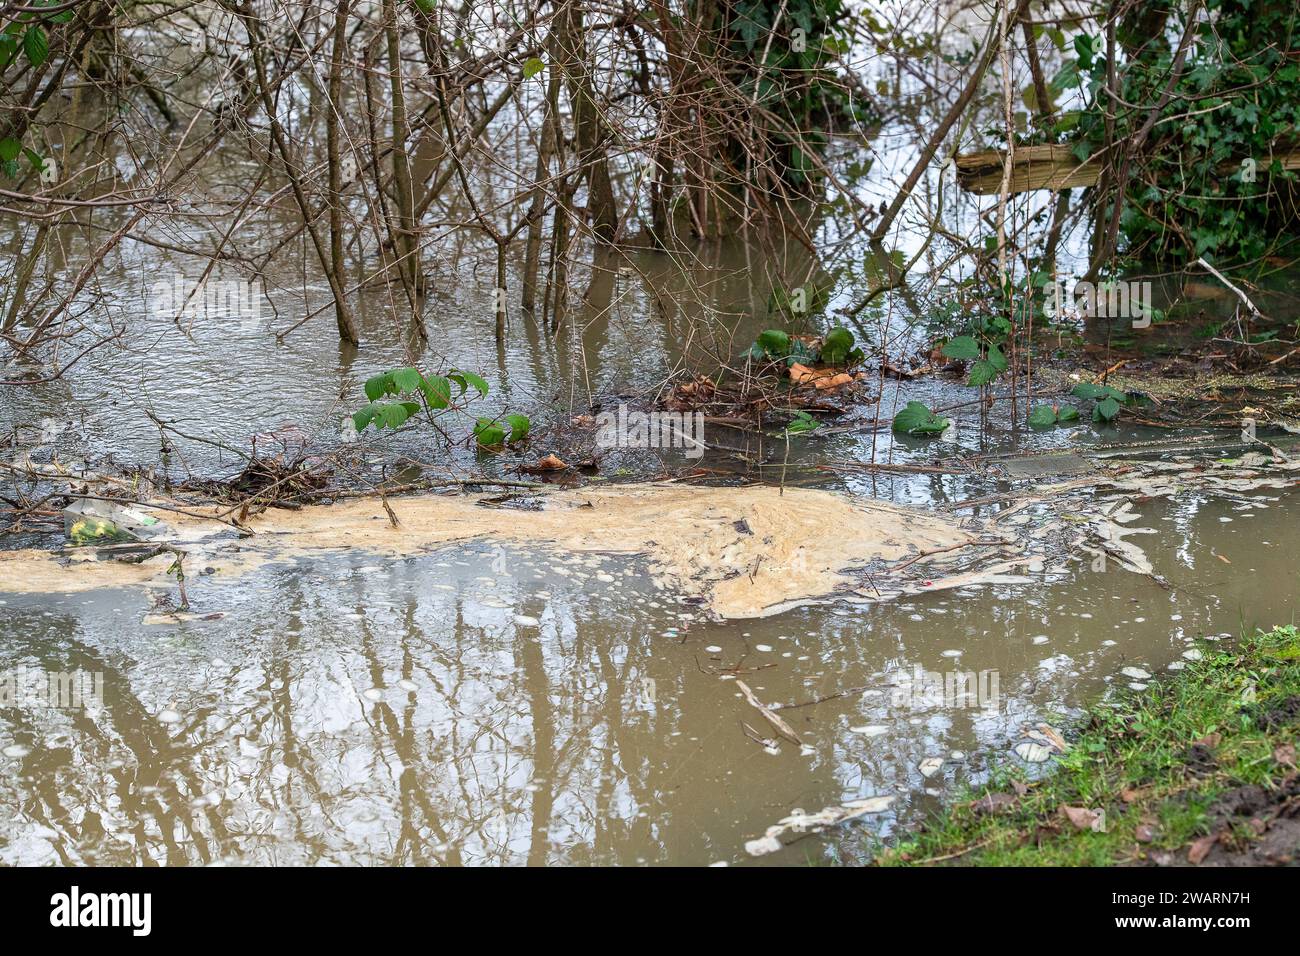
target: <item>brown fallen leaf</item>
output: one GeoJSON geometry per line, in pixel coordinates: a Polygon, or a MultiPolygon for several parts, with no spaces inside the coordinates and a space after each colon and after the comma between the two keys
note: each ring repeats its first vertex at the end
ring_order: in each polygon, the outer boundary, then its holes
{"type": "Polygon", "coordinates": [[[1155,837],[1155,831],[1150,825],[1142,824],[1135,828],[1135,839],[1141,843],[1150,843],[1154,841],[1155,837]]]}
{"type": "Polygon", "coordinates": [[[1215,834],[1199,838],[1190,845],[1188,853],[1188,859],[1191,864],[1198,865],[1203,861],[1219,837],[1215,834]]]}
{"type": "Polygon", "coordinates": [[[828,390],[850,384],[854,381],[853,376],[846,373],[840,373],[829,377],[817,380],[814,384],[818,390],[828,390]]]}
{"type": "Polygon", "coordinates": [[[1077,830],[1089,830],[1104,832],[1105,820],[1104,812],[1099,809],[1091,809],[1061,805],[1060,811],[1077,830]]]}
{"type": "Polygon", "coordinates": [[[1275,747],[1273,753],[1273,757],[1275,761],[1282,765],[1294,768],[1296,767],[1296,748],[1294,744],[1286,744],[1275,747]]]}
{"type": "Polygon", "coordinates": [[[1069,750],[1069,745],[1064,739],[1058,731],[1045,723],[1038,723],[1035,728],[1056,748],[1063,753],[1069,750]]]}
{"type": "Polygon", "coordinates": [[[1123,801],[1127,804],[1131,804],[1143,798],[1146,794],[1146,790],[1141,788],[1136,789],[1132,788],[1126,788],[1121,791],[1120,796],[1123,801]]]}
{"type": "Polygon", "coordinates": [[[795,384],[802,384],[812,381],[818,377],[817,373],[812,369],[800,363],[793,363],[789,369],[789,374],[791,381],[795,384]]]}
{"type": "Polygon", "coordinates": [[[1228,558],[1223,555],[1219,554],[1215,554],[1216,558],[1225,563],[1230,564],[1232,563],[1228,558]]]}
{"type": "Polygon", "coordinates": [[[522,466],[522,470],[527,473],[538,473],[568,469],[569,465],[552,453],[535,463],[522,466]]]}
{"type": "Polygon", "coordinates": [[[1217,748],[1222,739],[1222,733],[1214,732],[1192,742],[1195,744],[1199,744],[1208,748],[1217,748]]]}
{"type": "Polygon", "coordinates": [[[993,792],[973,802],[971,807],[977,815],[981,815],[997,813],[1013,807],[1017,801],[1012,795],[1001,792],[993,792]]]}

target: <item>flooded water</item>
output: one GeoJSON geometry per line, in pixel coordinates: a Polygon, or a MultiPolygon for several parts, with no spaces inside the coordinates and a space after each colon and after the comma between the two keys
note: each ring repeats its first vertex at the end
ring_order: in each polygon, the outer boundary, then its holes
{"type": "Polygon", "coordinates": [[[715,623],[653,586],[640,561],[612,556],[570,556],[477,543],[395,561],[361,553],[268,567],[240,580],[199,584],[195,620],[156,625],[152,600],[134,592],[5,597],[0,671],[27,674],[27,699],[0,711],[0,859],[7,863],[739,863],[750,859],[743,845],[798,808],[809,812],[865,797],[895,796],[892,807],[827,836],[809,836],[759,862],[794,863],[855,855],[862,830],[885,836],[996,759],[1007,759],[1023,724],[1052,723],[1108,687],[1126,685],[1125,665],[1156,673],[1179,661],[1193,639],[1292,620],[1300,539],[1296,498],[1257,494],[1231,499],[1190,499],[1144,506],[1142,524],[1159,532],[1143,541],[1169,591],[1144,576],[1078,561],[1026,585],[981,587],[878,606],[830,604],[751,621],[715,623]],[[919,691],[926,676],[983,671],[975,699],[936,699],[919,691]],[[737,678],[781,712],[803,744],[781,740],[737,690],[737,678]],[[50,674],[63,675],[84,699],[45,700],[32,689],[50,674]]]}
{"type": "MultiPolygon", "coordinates": [[[[1300,585],[1300,497],[1273,492],[1211,497],[1194,493],[1140,505],[1143,547],[1168,589],[1146,576],[1062,554],[1016,584],[990,584],[875,605],[828,602],[750,621],[710,622],[697,605],[658,587],[642,559],[471,541],[400,559],[359,551],[267,565],[237,578],[192,576],[193,618],[168,620],[169,593],[139,589],[0,596],[0,863],[787,864],[857,858],[872,840],[914,823],[955,787],[1010,759],[1025,726],[1060,723],[1110,687],[1129,692],[1125,666],[1159,675],[1198,640],[1291,621],[1300,585]],[[753,858],[745,845],[788,816],[876,797],[895,799],[854,823],[753,858]],[[976,700],[935,700],[923,688],[959,674],[976,678],[976,700]],[[788,723],[799,742],[781,737],[739,688],[741,682],[788,723]]],[[[362,405],[365,378],[406,362],[479,371],[493,389],[444,446],[417,429],[355,449],[360,468],[379,473],[403,456],[441,471],[520,478],[515,467],[555,450],[571,417],[632,400],[652,404],[676,371],[712,372],[746,350],[760,330],[790,323],[771,307],[773,291],[828,276],[834,289],[808,328],[844,323],[867,351],[870,379],[860,400],[814,434],[777,442],[711,426],[700,463],[674,452],[610,450],[597,480],[629,480],[698,466],[934,510],[1007,487],[986,473],[870,474],[851,466],[868,460],[902,465],[1170,437],[1154,429],[1077,426],[1030,432],[979,412],[974,391],[947,377],[877,378],[879,353],[897,358],[930,341],[926,326],[959,313],[960,261],[928,292],[881,296],[849,319],[842,314],[880,280],[853,221],[824,212],[809,218],[816,253],[791,240],[760,253],[734,237],[675,255],[632,249],[576,273],[573,315],[554,337],[513,311],[506,343],[494,345],[490,252],[458,235],[449,254],[429,256],[428,344],[410,341],[385,294],[359,297],[362,350],[339,348],[329,314],[294,328],[328,293],[302,276],[300,261],[268,266],[264,308],[237,321],[172,322],[148,301],[155,281],[198,277],[207,261],[134,240],[117,245],[102,267],[83,333],[113,339],[42,385],[5,389],[0,424],[7,460],[149,470],[172,481],[236,474],[255,434],[294,428],[310,451],[337,451],[344,417],[362,405]],[[534,439],[521,451],[483,456],[465,442],[473,416],[512,409],[534,416],[534,439]],[[935,440],[894,437],[886,424],[911,399],[945,410],[955,425],[935,440]]],[[[916,154],[911,114],[887,123],[869,150],[878,166],[854,188],[871,207],[891,197],[916,154]]],[[[42,266],[56,286],[102,237],[68,231],[49,244],[65,258],[42,266]]],[[[288,229],[273,208],[233,237],[257,247],[288,229]]],[[[950,221],[973,223],[994,201],[948,192],[950,221]]],[[[254,169],[233,157],[208,173],[213,189],[254,169]]],[[[28,378],[36,366],[8,355],[0,379],[28,378]]],[[[1081,262],[1087,235],[1065,236],[1061,260],[1081,262]]],[[[922,252],[923,235],[902,229],[898,252],[922,252]]],[[[49,530],[16,543],[60,544],[57,514],[49,530]]],[[[507,283],[516,301],[521,264],[512,256],[507,283]]],[[[929,174],[916,196],[937,195],[929,174]]],[[[854,142],[843,163],[867,152],[854,142]]],[[[105,210],[101,230],[120,224],[105,210]]]]}

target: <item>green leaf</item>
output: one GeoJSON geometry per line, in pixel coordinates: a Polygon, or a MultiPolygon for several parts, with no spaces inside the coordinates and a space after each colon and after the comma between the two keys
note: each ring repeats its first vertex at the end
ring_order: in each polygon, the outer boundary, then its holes
{"type": "Polygon", "coordinates": [[[1061,406],[1057,412],[1057,418],[1058,422],[1062,422],[1077,421],[1080,417],[1078,409],[1072,406],[1061,406]]]}
{"type": "Polygon", "coordinates": [[[757,346],[769,357],[778,358],[785,356],[790,352],[790,339],[787,333],[778,329],[769,329],[760,334],[756,341],[757,346]]]}
{"type": "Polygon", "coordinates": [[[990,383],[998,376],[999,370],[993,362],[985,359],[981,359],[972,364],[968,385],[977,387],[981,387],[990,383]]]}
{"type": "Polygon", "coordinates": [[[1040,405],[1031,410],[1027,420],[1029,426],[1037,428],[1046,428],[1054,426],[1058,420],[1057,410],[1050,405],[1040,405]]]}
{"type": "Polygon", "coordinates": [[[531,425],[530,420],[525,414],[507,414],[505,417],[510,426],[509,442],[513,443],[524,440],[529,433],[531,425]]]}
{"type": "Polygon", "coordinates": [[[409,393],[414,392],[421,387],[422,377],[417,369],[410,367],[403,367],[392,371],[388,374],[397,393],[409,393]]]}
{"type": "Polygon", "coordinates": [[[785,432],[788,434],[798,434],[812,431],[820,426],[820,422],[809,413],[801,410],[794,412],[794,418],[786,425],[785,432]]]}
{"type": "Polygon", "coordinates": [[[447,379],[440,376],[433,375],[425,378],[421,381],[420,387],[429,406],[435,409],[444,409],[450,406],[450,385],[447,379]]]}
{"type": "Polygon", "coordinates": [[[374,404],[372,402],[352,415],[352,419],[356,430],[359,434],[374,421],[376,413],[374,404]]]}
{"type": "Polygon", "coordinates": [[[434,0],[413,0],[417,8],[422,12],[426,14],[431,14],[434,12],[435,6],[434,0]]]}
{"type": "Polygon", "coordinates": [[[1119,403],[1127,403],[1128,397],[1124,392],[1109,386],[1084,382],[1078,384],[1071,392],[1072,396],[1090,400],[1098,400],[1109,398],[1119,403]]]}
{"type": "Polygon", "coordinates": [[[921,402],[912,401],[896,414],[892,427],[894,431],[911,435],[920,434],[938,434],[948,427],[949,421],[936,415],[921,402]]]}
{"type": "Polygon", "coordinates": [[[843,365],[854,350],[854,335],[849,331],[841,327],[836,327],[829,331],[824,338],[821,351],[821,357],[823,361],[832,365],[843,365]]]}
{"type": "Polygon", "coordinates": [[[973,336],[958,336],[948,341],[941,349],[941,354],[950,359],[963,360],[971,360],[978,359],[981,353],[979,344],[973,336]]]}
{"type": "Polygon", "coordinates": [[[22,150],[21,142],[13,138],[6,138],[0,141],[0,161],[7,162],[11,162],[15,160],[22,150]]]}
{"type": "Polygon", "coordinates": [[[506,431],[492,419],[486,418],[479,418],[474,426],[473,433],[479,445],[487,448],[498,447],[504,444],[506,436],[506,431]]]}
{"type": "Polygon", "coordinates": [[[473,373],[457,369],[452,370],[460,376],[472,387],[478,391],[481,397],[486,397],[489,392],[489,388],[488,384],[484,379],[473,373]]]}
{"type": "Polygon", "coordinates": [[[1107,397],[1095,405],[1093,415],[1094,421],[1101,421],[1110,422],[1117,416],[1120,410],[1120,403],[1112,397],[1107,397]]]}
{"type": "Polygon", "coordinates": [[[23,47],[26,54],[33,67],[40,67],[48,57],[49,49],[48,40],[44,31],[39,25],[33,24],[27,28],[23,36],[23,47]]]}
{"type": "Polygon", "coordinates": [[[532,57],[525,61],[523,69],[523,75],[525,79],[529,79],[539,74],[544,70],[546,65],[544,61],[536,57],[532,57]]]}
{"type": "Polygon", "coordinates": [[[372,403],[380,398],[389,393],[392,386],[391,373],[383,373],[367,380],[364,385],[364,389],[366,396],[372,403]]]}
{"type": "Polygon", "coordinates": [[[420,406],[413,402],[378,404],[376,418],[378,427],[394,429],[399,427],[420,410],[420,406]]]}
{"type": "Polygon", "coordinates": [[[1006,371],[1008,367],[1008,362],[1001,350],[997,345],[991,345],[988,350],[987,359],[989,363],[999,374],[1006,371]]]}

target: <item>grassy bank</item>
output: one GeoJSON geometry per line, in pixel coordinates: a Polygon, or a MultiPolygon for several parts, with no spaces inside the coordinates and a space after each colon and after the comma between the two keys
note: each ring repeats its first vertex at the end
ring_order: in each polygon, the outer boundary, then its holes
{"type": "Polygon", "coordinates": [[[1235,646],[1205,646],[1202,659],[1154,683],[1144,692],[1126,692],[1098,706],[1073,738],[1055,773],[1031,783],[1014,769],[997,774],[985,788],[965,793],[921,831],[876,854],[879,865],[1045,865],[1050,866],[1180,864],[1276,865],[1300,859],[1300,775],[1296,771],[1296,744],[1300,722],[1300,634],[1293,625],[1245,638],[1235,646]]]}

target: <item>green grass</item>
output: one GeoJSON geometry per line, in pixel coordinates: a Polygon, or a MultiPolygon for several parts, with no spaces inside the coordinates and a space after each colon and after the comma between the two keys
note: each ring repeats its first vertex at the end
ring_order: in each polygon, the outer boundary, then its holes
{"type": "MultiPolygon", "coordinates": [[[[1219,795],[1242,785],[1255,784],[1272,791],[1293,768],[1275,758],[1275,748],[1296,742],[1298,725],[1292,720],[1264,729],[1258,716],[1280,702],[1300,694],[1300,634],[1293,625],[1246,637],[1236,646],[1203,645],[1204,659],[1151,684],[1147,691],[1129,693],[1098,706],[1074,737],[1055,772],[1031,783],[1019,770],[1001,767],[984,787],[963,794],[921,830],[874,854],[877,865],[989,865],[1100,866],[1140,863],[1153,852],[1182,853],[1195,839],[1208,834],[1214,821],[1210,811],[1219,795]],[[1063,806],[1106,810],[1106,832],[1076,828],[1062,813],[1063,806]],[[1194,767],[1188,760],[1188,748],[1215,733],[1220,739],[1203,746],[1213,758],[1194,767]],[[1000,811],[981,810],[975,803],[991,793],[1005,794],[1000,811]]],[[[1227,845],[1237,850],[1252,838],[1243,820],[1232,826],[1227,845]]]]}

